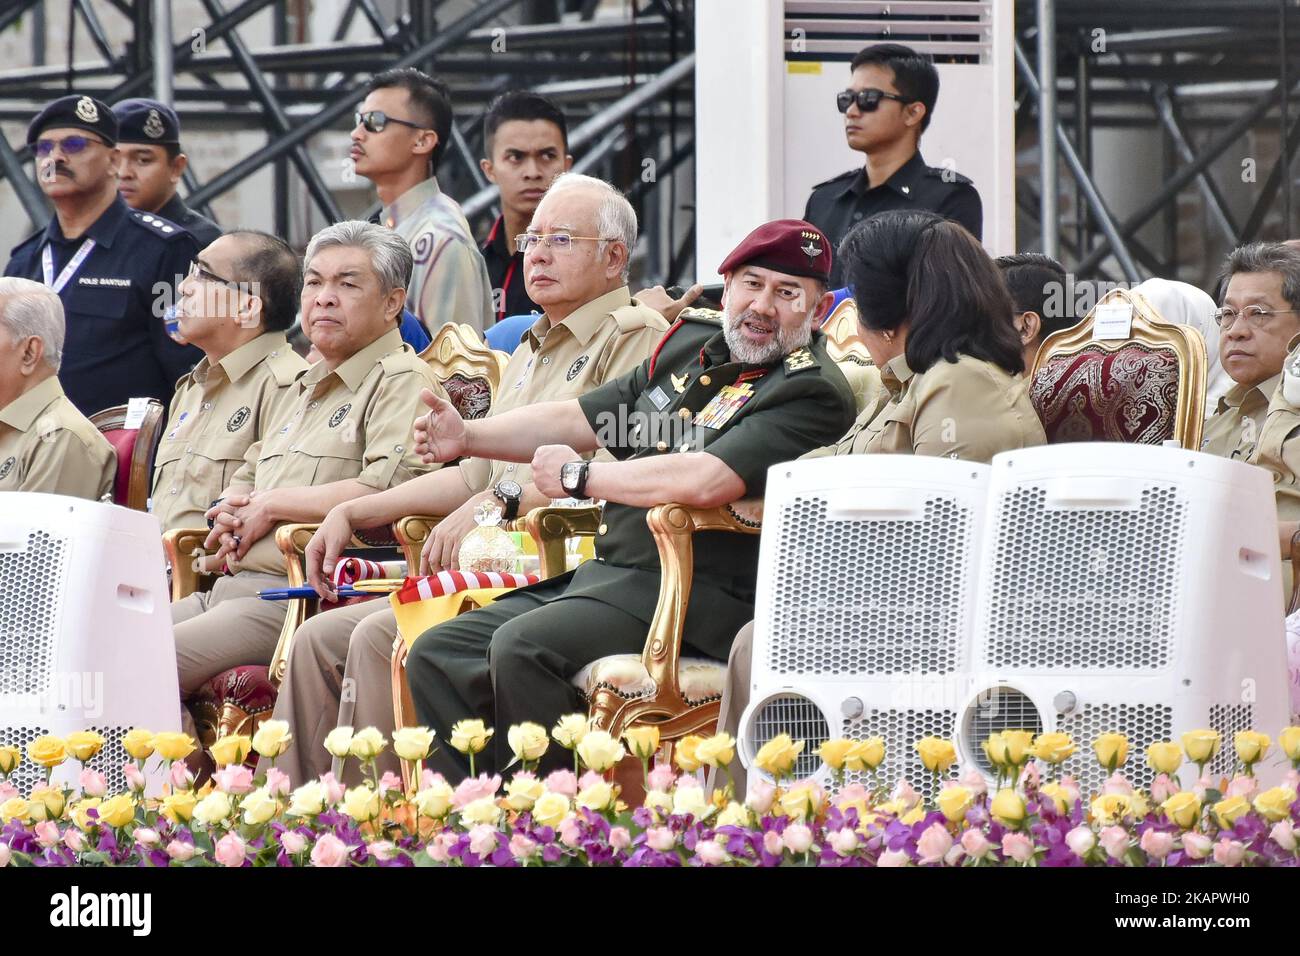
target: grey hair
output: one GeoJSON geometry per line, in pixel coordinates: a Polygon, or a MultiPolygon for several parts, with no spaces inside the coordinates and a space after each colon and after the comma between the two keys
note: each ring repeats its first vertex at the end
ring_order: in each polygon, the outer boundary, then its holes
{"type": "Polygon", "coordinates": [[[413,258],[411,250],[405,239],[392,230],[377,224],[355,220],[345,220],[322,229],[313,236],[307,247],[304,258],[304,271],[318,252],[328,247],[351,247],[364,249],[369,253],[372,265],[380,280],[382,291],[385,295],[397,288],[408,289],[413,267],[413,258]]]}
{"type": "Polygon", "coordinates": [[[19,340],[34,336],[43,340],[45,360],[56,372],[60,369],[65,336],[65,318],[63,305],[58,295],[51,288],[32,280],[15,277],[0,278],[0,322],[14,339],[19,340]]]}
{"type": "Polygon", "coordinates": [[[1282,243],[1276,242],[1254,242],[1237,247],[1230,252],[1225,260],[1220,294],[1226,294],[1228,280],[1237,273],[1277,272],[1282,278],[1281,296],[1294,308],[1300,308],[1300,252],[1282,243]]]}
{"type": "MultiPolygon", "coordinates": [[[[623,269],[622,278],[626,283],[629,277],[630,257],[637,240],[638,226],[635,211],[622,192],[604,180],[578,173],[566,172],[558,175],[547,191],[547,195],[585,187],[601,194],[602,200],[596,212],[596,228],[598,236],[623,242],[629,252],[623,269]]],[[[606,243],[602,243],[598,246],[602,253],[606,243]]]]}

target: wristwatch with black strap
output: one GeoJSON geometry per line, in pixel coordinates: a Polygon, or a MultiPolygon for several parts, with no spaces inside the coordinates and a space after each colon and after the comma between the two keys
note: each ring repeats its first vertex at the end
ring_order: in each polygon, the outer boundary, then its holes
{"type": "Polygon", "coordinates": [[[587,498],[586,485],[589,474],[589,462],[582,460],[567,463],[562,466],[560,475],[562,488],[572,498],[580,500],[587,498]]]}
{"type": "Polygon", "coordinates": [[[522,487],[518,482],[506,478],[492,488],[493,495],[503,504],[503,519],[509,521],[518,517],[522,493],[522,487]]]}

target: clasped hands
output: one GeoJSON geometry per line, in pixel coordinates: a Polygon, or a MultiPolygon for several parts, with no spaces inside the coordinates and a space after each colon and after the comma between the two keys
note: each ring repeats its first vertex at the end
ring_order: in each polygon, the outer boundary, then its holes
{"type": "Polygon", "coordinates": [[[208,510],[204,516],[212,522],[212,528],[204,542],[205,550],[218,549],[212,558],[212,563],[217,564],[232,557],[237,561],[242,560],[253,545],[272,530],[275,524],[271,511],[271,491],[252,492],[231,494],[208,510]]]}

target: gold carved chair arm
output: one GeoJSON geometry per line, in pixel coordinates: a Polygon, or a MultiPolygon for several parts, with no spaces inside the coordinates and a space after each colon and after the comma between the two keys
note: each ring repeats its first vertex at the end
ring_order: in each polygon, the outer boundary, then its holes
{"type": "Polygon", "coordinates": [[[566,540],[571,537],[596,534],[600,524],[601,508],[597,506],[578,508],[547,507],[534,508],[516,522],[528,532],[537,544],[541,578],[549,578],[566,572],[566,540]]]}
{"type": "Polygon", "coordinates": [[[210,531],[205,528],[199,529],[179,528],[163,533],[162,541],[166,557],[171,567],[171,601],[178,601],[197,591],[206,590],[215,576],[199,568],[200,559],[205,555],[204,542],[210,531]]]}
{"type": "Polygon", "coordinates": [[[401,548],[408,567],[408,574],[413,576],[418,574],[419,570],[421,553],[424,545],[436,525],[441,521],[443,516],[414,515],[401,518],[393,526],[394,534],[401,548]]]}

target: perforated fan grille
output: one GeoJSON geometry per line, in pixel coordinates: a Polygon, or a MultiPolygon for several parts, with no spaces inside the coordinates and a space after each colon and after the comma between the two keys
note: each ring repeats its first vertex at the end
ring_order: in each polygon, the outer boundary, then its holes
{"type": "MultiPolygon", "coordinates": [[[[879,782],[891,791],[900,779],[905,779],[927,799],[933,799],[936,794],[933,774],[925,769],[915,748],[915,742],[929,736],[951,739],[955,731],[956,713],[950,710],[868,710],[859,718],[845,719],[843,726],[843,736],[856,740],[863,740],[878,736],[884,740],[885,757],[878,771],[879,782]]],[[[869,788],[872,784],[871,774],[865,772],[851,771],[845,774],[846,786],[857,782],[869,788]]]]}
{"type": "Polygon", "coordinates": [[[1137,510],[1084,509],[1048,510],[1045,489],[1025,486],[1007,494],[1001,501],[991,579],[987,651],[991,666],[1014,668],[1080,668],[1126,670],[1162,668],[1169,660],[1177,628],[1179,575],[1187,508],[1175,485],[1149,485],[1142,492],[1137,510]]]}
{"type": "Polygon", "coordinates": [[[949,673],[958,665],[959,632],[969,587],[962,569],[972,524],[971,512],[953,499],[936,497],[926,501],[922,520],[829,520],[825,499],[797,498],[782,511],[779,534],[779,564],[771,594],[771,634],[767,645],[768,669],[780,674],[949,673]]]}
{"type": "Polygon", "coordinates": [[[1221,743],[1219,752],[1206,768],[1212,780],[1224,775],[1232,775],[1237,766],[1234,736],[1237,731],[1254,729],[1253,707],[1249,704],[1224,705],[1216,704],[1209,708],[1209,726],[1220,733],[1221,743]]]}
{"type": "Polygon", "coordinates": [[[0,742],[18,747],[24,757],[7,781],[18,788],[20,794],[25,796],[29,794],[33,785],[44,780],[44,771],[27,758],[27,746],[38,737],[48,734],[48,729],[27,727],[0,727],[0,742]]]}
{"type": "Polygon", "coordinates": [[[1148,788],[1155,775],[1146,760],[1146,749],[1154,742],[1172,739],[1172,710],[1169,706],[1151,705],[1095,705],[1070,714],[1057,716],[1056,730],[1070,734],[1079,750],[1062,764],[1063,772],[1076,777],[1084,794],[1097,793],[1108,774],[1098,763],[1093,748],[1094,739],[1102,733],[1122,733],[1129,741],[1128,759],[1121,771],[1129,782],[1139,788],[1148,788]]]}
{"type": "Polygon", "coordinates": [[[32,531],[28,536],[26,550],[0,551],[0,694],[43,694],[50,681],[54,648],[54,628],[57,603],[61,591],[66,541],[42,531],[32,531]]]}
{"type": "Polygon", "coordinates": [[[786,733],[795,741],[804,740],[804,747],[796,762],[794,776],[801,779],[815,773],[821,764],[816,750],[830,737],[829,724],[816,704],[804,697],[793,694],[782,694],[769,699],[756,713],[750,732],[750,742],[754,753],[779,734],[786,733]]]}
{"type": "Polygon", "coordinates": [[[962,737],[964,748],[979,769],[990,775],[995,775],[995,769],[987,757],[981,745],[991,734],[1009,730],[1026,730],[1036,735],[1042,732],[1043,725],[1038,712],[1031,699],[1016,689],[1003,686],[996,686],[986,690],[963,714],[962,737]]]}
{"type": "Polygon", "coordinates": [[[116,727],[95,726],[90,729],[104,736],[105,743],[99,752],[88,762],[87,767],[105,775],[109,793],[126,792],[127,788],[126,778],[122,770],[123,766],[130,758],[122,745],[122,739],[130,727],[116,727]]]}

